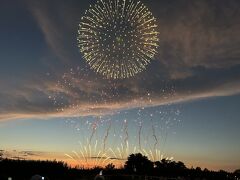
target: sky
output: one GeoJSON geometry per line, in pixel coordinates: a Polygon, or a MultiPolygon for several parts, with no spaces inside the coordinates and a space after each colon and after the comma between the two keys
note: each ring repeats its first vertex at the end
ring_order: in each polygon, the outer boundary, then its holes
{"type": "Polygon", "coordinates": [[[120,80],[109,80],[91,70],[79,51],[77,44],[77,35],[78,25],[85,11],[95,0],[80,0],[58,1],[16,0],[12,1],[2,0],[0,8],[0,111],[0,148],[9,157],[19,157],[29,159],[56,159],[65,160],[73,163],[77,156],[75,152],[81,153],[86,145],[91,151],[92,155],[86,154],[92,159],[98,159],[93,157],[95,145],[99,151],[108,151],[112,147],[113,153],[107,153],[117,161],[125,159],[128,153],[134,152],[134,148],[148,155],[150,159],[156,160],[162,157],[172,158],[177,161],[183,161],[188,167],[195,166],[217,170],[221,169],[232,171],[240,167],[240,118],[240,49],[240,38],[239,34],[240,26],[240,2],[236,0],[206,0],[200,1],[178,0],[169,1],[155,0],[141,0],[151,11],[156,18],[160,35],[158,53],[144,71],[131,78],[120,80]]]}

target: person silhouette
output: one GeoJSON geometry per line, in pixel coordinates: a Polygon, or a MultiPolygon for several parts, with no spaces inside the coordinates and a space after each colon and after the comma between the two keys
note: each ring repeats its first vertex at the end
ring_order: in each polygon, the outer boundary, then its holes
{"type": "Polygon", "coordinates": [[[105,179],[103,175],[103,171],[101,170],[98,175],[95,176],[94,180],[105,180],[105,179]]]}
{"type": "Polygon", "coordinates": [[[46,177],[44,177],[39,175],[35,175],[33,176],[32,176],[30,180],[50,180],[46,177]]]}
{"type": "Polygon", "coordinates": [[[38,175],[33,175],[35,176],[32,176],[30,180],[42,180],[42,176],[38,175]]]}

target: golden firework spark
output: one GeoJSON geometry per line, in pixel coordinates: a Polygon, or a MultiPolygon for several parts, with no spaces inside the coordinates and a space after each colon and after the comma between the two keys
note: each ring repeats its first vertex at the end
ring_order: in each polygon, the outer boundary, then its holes
{"type": "Polygon", "coordinates": [[[153,59],[157,52],[159,38],[158,37],[159,33],[157,29],[156,19],[146,6],[139,1],[131,0],[98,0],[95,5],[92,6],[86,11],[79,24],[77,41],[78,39],[78,46],[83,57],[94,71],[110,79],[122,79],[131,77],[143,71],[150,62],[153,59]]]}
{"type": "Polygon", "coordinates": [[[86,144],[81,144],[83,143],[79,142],[80,146],[80,149],[77,151],[72,151],[72,154],[65,154],[66,157],[75,161],[79,167],[86,168],[103,167],[113,162],[115,160],[108,155],[107,151],[101,150],[100,151],[100,146],[97,140],[95,142],[93,146],[88,139],[86,144]]]}

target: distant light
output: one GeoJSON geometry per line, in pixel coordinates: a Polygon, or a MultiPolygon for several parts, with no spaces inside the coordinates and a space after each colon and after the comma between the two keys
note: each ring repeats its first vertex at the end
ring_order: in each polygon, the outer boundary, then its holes
{"type": "Polygon", "coordinates": [[[46,179],[43,177],[42,177],[42,180],[46,179]]]}
{"type": "Polygon", "coordinates": [[[8,180],[12,180],[12,178],[10,177],[8,177],[8,180]]]}

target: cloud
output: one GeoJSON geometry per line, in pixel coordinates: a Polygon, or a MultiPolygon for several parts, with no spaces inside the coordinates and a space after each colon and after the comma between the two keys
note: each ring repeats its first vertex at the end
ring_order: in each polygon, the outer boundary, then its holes
{"type": "Polygon", "coordinates": [[[66,159],[62,153],[56,152],[37,151],[29,151],[11,150],[1,150],[1,151],[3,154],[3,158],[13,159],[22,160],[55,160],[57,159],[62,160],[66,160],[66,159]]]}
{"type": "Polygon", "coordinates": [[[240,46],[240,37],[237,35],[240,28],[239,17],[240,13],[237,9],[239,6],[239,2],[235,1],[221,1],[221,3],[218,1],[195,1],[191,2],[187,1],[175,1],[172,3],[165,3],[161,2],[155,2],[155,7],[165,7],[158,9],[158,14],[161,37],[161,45],[159,59],[170,71],[170,76],[175,79],[180,78],[184,78],[188,76],[192,73],[191,68],[201,66],[211,69],[218,68],[224,68],[234,66],[239,63],[239,59],[240,51],[238,47],[240,46]]]}
{"type": "Polygon", "coordinates": [[[27,1],[28,6],[43,34],[50,51],[59,59],[59,63],[65,68],[65,73],[55,68],[48,76],[40,78],[29,77],[25,79],[26,83],[13,87],[5,87],[4,91],[0,91],[1,102],[0,107],[0,121],[12,119],[27,118],[46,118],[66,116],[81,116],[107,114],[118,110],[134,108],[144,106],[157,106],[172,103],[177,103],[202,98],[217,96],[227,96],[240,93],[240,37],[238,36],[240,27],[239,10],[240,2],[236,0],[228,1],[205,1],[145,1],[159,21],[160,41],[159,53],[155,60],[148,66],[146,71],[133,78],[122,80],[107,80],[91,71],[79,53],[76,44],[76,32],[79,19],[89,5],[88,1],[55,2],[43,1],[27,1]]]}
{"type": "MultiPolygon", "coordinates": [[[[170,82],[170,84],[151,84],[153,81],[138,81],[138,84],[134,81],[130,81],[115,83],[109,82],[106,86],[106,82],[102,84],[98,81],[87,79],[87,81],[83,80],[82,81],[78,75],[73,75],[70,73],[60,80],[56,84],[46,83],[44,86],[40,85],[34,88],[30,88],[29,91],[24,91],[25,96],[24,100],[19,99],[19,94],[15,92],[15,97],[11,100],[17,100],[11,110],[6,108],[1,114],[0,119],[4,120],[24,118],[48,119],[58,117],[87,116],[91,115],[96,116],[113,113],[120,110],[130,109],[138,107],[149,106],[156,106],[193,100],[203,98],[218,96],[227,96],[239,93],[240,85],[239,81],[238,81],[240,74],[231,79],[231,76],[237,74],[232,67],[227,74],[226,70],[213,73],[213,75],[208,75],[207,70],[202,70],[193,77],[192,76],[183,80],[175,80],[175,82],[170,82]],[[44,98],[39,98],[39,94],[42,94],[44,98]],[[36,100],[35,98],[36,94],[38,94],[36,100]],[[145,86],[141,84],[145,82],[145,86]],[[200,74],[203,71],[204,75],[200,74]]],[[[238,67],[235,71],[240,72],[238,67]]],[[[213,71],[209,69],[209,73],[213,71]]]]}

